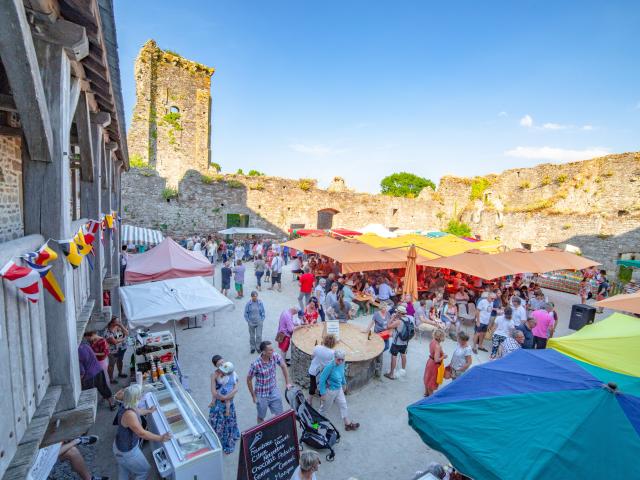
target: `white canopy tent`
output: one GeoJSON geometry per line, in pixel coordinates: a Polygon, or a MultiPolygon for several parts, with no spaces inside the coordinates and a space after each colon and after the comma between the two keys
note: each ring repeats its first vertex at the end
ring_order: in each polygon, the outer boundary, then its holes
{"type": "Polygon", "coordinates": [[[130,324],[135,327],[148,327],[156,323],[162,323],[202,314],[234,310],[234,303],[221,293],[203,278],[197,277],[191,277],[170,279],[121,287],[120,291],[124,312],[130,324]]]}
{"type": "Polygon", "coordinates": [[[242,234],[247,235],[268,235],[273,236],[277,235],[273,233],[260,228],[246,227],[233,227],[229,228],[219,231],[218,233],[226,235],[242,234]]]}

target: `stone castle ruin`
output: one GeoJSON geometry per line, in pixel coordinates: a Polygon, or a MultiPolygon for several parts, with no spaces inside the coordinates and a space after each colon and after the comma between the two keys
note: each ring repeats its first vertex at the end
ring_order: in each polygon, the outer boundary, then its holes
{"type": "Polygon", "coordinates": [[[160,229],[168,234],[177,236],[212,232],[232,226],[256,226],[285,235],[290,228],[362,227],[371,223],[380,223],[388,228],[432,230],[443,230],[452,218],[467,223],[474,233],[486,238],[500,238],[507,247],[533,246],[538,247],[558,243],[568,243],[580,247],[585,255],[599,260],[612,271],[619,256],[640,255],[640,153],[627,153],[561,165],[545,164],[531,168],[511,169],[502,173],[471,178],[443,177],[436,191],[426,188],[414,199],[354,192],[341,177],[335,177],[327,189],[319,189],[314,179],[289,179],[266,176],[222,175],[210,167],[210,80],[213,69],[158,48],[152,40],[143,47],[136,61],[137,100],[128,139],[133,164],[140,166],[124,174],[122,180],[123,218],[129,224],[160,229]]]}
{"type": "Polygon", "coordinates": [[[179,181],[188,169],[195,169],[205,173],[209,168],[211,153],[210,147],[211,129],[210,117],[211,103],[211,79],[214,69],[193,61],[188,60],[171,51],[161,50],[153,40],[149,40],[142,48],[136,59],[134,72],[136,81],[136,101],[129,133],[129,153],[133,163],[146,163],[166,179],[169,186],[176,187],[179,181]]]}

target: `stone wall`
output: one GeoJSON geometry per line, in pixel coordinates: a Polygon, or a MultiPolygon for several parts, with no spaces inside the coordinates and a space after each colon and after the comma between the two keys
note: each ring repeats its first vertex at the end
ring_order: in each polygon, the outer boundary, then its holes
{"type": "Polygon", "coordinates": [[[20,237],[24,235],[24,231],[22,209],[23,202],[22,191],[22,171],[21,148],[21,138],[13,136],[0,136],[0,243],[20,237]]]}
{"type": "Polygon", "coordinates": [[[568,243],[580,247],[585,255],[601,261],[607,269],[613,270],[619,254],[640,252],[640,155],[632,153],[563,165],[544,165],[528,169],[509,170],[499,175],[488,175],[487,187],[477,199],[471,199],[472,186],[478,179],[444,177],[436,192],[425,189],[416,200],[360,193],[349,190],[341,179],[328,190],[317,189],[314,181],[266,177],[251,177],[232,175],[203,175],[196,171],[189,171],[178,184],[178,197],[167,201],[161,196],[167,181],[152,169],[133,169],[122,178],[124,218],[130,224],[159,228],[174,236],[213,232],[227,227],[227,214],[244,214],[249,216],[249,225],[285,234],[289,228],[317,228],[319,211],[334,212],[332,227],[360,228],[370,223],[380,223],[389,228],[436,230],[444,229],[451,218],[458,218],[470,225],[474,233],[486,239],[497,238],[510,248],[519,247],[524,243],[540,248],[552,243],[568,243]]]}
{"type": "Polygon", "coordinates": [[[362,227],[370,223],[381,223],[389,227],[408,228],[439,228],[432,200],[408,199],[344,191],[337,192],[319,189],[310,181],[270,177],[249,177],[230,175],[213,177],[203,176],[195,171],[189,171],[179,183],[179,198],[166,201],[161,194],[166,185],[166,180],[150,169],[133,169],[122,176],[123,217],[125,222],[143,226],[161,228],[169,234],[178,236],[213,232],[227,227],[227,214],[249,214],[249,225],[276,231],[284,236],[292,225],[302,228],[317,228],[318,211],[329,210],[334,212],[332,227],[362,227]]]}
{"type": "Polygon", "coordinates": [[[128,136],[129,153],[132,159],[142,161],[157,169],[160,174],[168,180],[168,185],[175,188],[187,169],[194,169],[204,173],[208,172],[210,159],[210,80],[214,70],[201,64],[186,59],[172,52],[162,50],[151,40],[144,45],[136,59],[134,71],[136,82],[136,103],[128,136]]]}
{"type": "Polygon", "coordinates": [[[519,247],[524,242],[538,249],[552,243],[567,243],[580,247],[584,255],[602,261],[605,268],[613,271],[619,254],[640,252],[640,153],[625,153],[585,161],[559,165],[545,164],[530,168],[508,170],[500,174],[474,178],[444,177],[434,197],[440,204],[440,210],[445,218],[458,216],[471,226],[473,232],[485,238],[499,238],[508,247],[519,247]],[[476,194],[484,178],[486,187],[479,198],[472,198],[472,186],[476,184],[476,194]]]}

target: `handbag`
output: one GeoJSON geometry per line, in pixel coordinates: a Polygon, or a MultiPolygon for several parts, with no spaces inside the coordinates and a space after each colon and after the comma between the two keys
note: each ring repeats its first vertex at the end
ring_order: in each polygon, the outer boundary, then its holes
{"type": "Polygon", "coordinates": [[[442,384],[444,378],[445,370],[444,364],[442,361],[439,365],[436,378],[436,382],[438,385],[442,384]]]}
{"type": "Polygon", "coordinates": [[[276,336],[275,338],[275,342],[279,344],[279,343],[283,342],[283,341],[286,336],[284,332],[280,331],[279,331],[276,336]]]}

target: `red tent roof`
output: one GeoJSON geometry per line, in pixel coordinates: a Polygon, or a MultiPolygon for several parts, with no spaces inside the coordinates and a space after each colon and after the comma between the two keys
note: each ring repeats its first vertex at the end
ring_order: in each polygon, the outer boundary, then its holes
{"type": "Polygon", "coordinates": [[[202,253],[186,250],[171,239],[167,237],[153,249],[141,254],[129,255],[125,275],[125,282],[129,284],[185,277],[213,275],[213,266],[202,253]]]}

